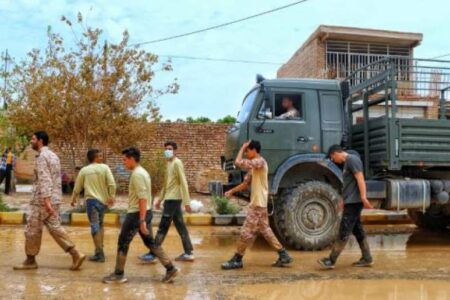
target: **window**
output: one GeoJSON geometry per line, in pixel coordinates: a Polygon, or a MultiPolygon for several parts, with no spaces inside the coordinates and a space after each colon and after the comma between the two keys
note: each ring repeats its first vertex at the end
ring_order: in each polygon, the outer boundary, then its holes
{"type": "Polygon", "coordinates": [[[303,115],[302,96],[301,94],[275,94],[275,119],[290,120],[299,120],[303,119],[303,115]]]}
{"type": "Polygon", "coordinates": [[[250,114],[254,104],[256,97],[259,93],[259,89],[254,89],[247,95],[243,102],[243,104],[241,110],[238,115],[237,120],[238,123],[242,123],[246,121],[248,118],[250,114]]]}

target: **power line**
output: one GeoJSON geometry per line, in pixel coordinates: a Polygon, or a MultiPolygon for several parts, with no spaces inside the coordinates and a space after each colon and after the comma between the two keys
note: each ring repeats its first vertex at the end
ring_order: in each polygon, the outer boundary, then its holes
{"type": "Polygon", "coordinates": [[[309,0],[300,0],[302,1],[297,1],[289,4],[256,14],[243,18],[216,25],[202,29],[197,30],[185,33],[175,35],[163,38],[156,39],[154,40],[137,43],[131,44],[128,46],[138,46],[166,41],[187,36],[200,33],[227,26],[241,22],[258,17],[275,12],[281,10],[303,3],[309,0]]]}
{"type": "Polygon", "coordinates": [[[450,56],[450,53],[446,53],[448,54],[440,55],[435,57],[429,58],[432,59],[437,59],[446,57],[450,56]]]}
{"type": "Polygon", "coordinates": [[[248,60],[240,59],[215,58],[205,57],[186,56],[178,55],[168,55],[156,54],[157,56],[170,58],[174,58],[192,60],[210,61],[227,62],[237,63],[254,64],[276,65],[281,65],[285,63],[276,62],[248,60]]]}

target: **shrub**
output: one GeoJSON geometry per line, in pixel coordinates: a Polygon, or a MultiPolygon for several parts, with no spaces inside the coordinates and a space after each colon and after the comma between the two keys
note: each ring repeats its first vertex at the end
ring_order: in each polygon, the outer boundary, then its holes
{"type": "Polygon", "coordinates": [[[2,195],[0,195],[0,212],[6,212],[15,211],[19,210],[17,208],[13,208],[9,207],[6,203],[4,203],[2,195]]]}
{"type": "Polygon", "coordinates": [[[224,197],[213,197],[215,208],[216,213],[221,215],[230,214],[235,214],[239,212],[240,208],[236,205],[230,202],[228,198],[224,197]]]}
{"type": "Polygon", "coordinates": [[[155,194],[160,192],[163,186],[165,178],[167,164],[163,154],[163,150],[161,150],[156,152],[156,155],[150,159],[146,158],[141,159],[140,163],[145,170],[149,173],[151,177],[152,189],[152,193],[155,194]]]}

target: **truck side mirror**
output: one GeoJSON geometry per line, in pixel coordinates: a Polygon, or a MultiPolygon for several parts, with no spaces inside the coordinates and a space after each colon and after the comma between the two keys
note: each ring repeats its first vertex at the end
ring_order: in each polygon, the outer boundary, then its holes
{"type": "Polygon", "coordinates": [[[266,110],[259,112],[258,117],[258,119],[272,119],[273,117],[273,115],[271,111],[269,110],[271,109],[266,109],[266,110]]]}

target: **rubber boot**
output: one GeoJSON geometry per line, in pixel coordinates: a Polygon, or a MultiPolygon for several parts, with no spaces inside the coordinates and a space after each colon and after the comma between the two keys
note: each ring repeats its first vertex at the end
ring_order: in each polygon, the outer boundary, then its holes
{"type": "Polygon", "coordinates": [[[89,257],[89,260],[95,262],[105,262],[105,258],[103,248],[103,233],[104,235],[103,228],[101,230],[94,235],[93,234],[93,238],[95,246],[95,255],[89,257]]]}
{"type": "Polygon", "coordinates": [[[222,264],[221,268],[224,270],[238,269],[243,268],[242,257],[242,255],[236,253],[228,262],[222,264]]]}
{"type": "Polygon", "coordinates": [[[319,264],[326,269],[334,269],[337,259],[345,247],[346,243],[340,240],[337,240],[333,246],[330,256],[319,260],[318,261],[319,264]]]}
{"type": "Polygon", "coordinates": [[[353,262],[353,266],[358,267],[369,267],[373,265],[373,260],[370,252],[370,248],[366,237],[362,241],[358,241],[362,254],[362,256],[360,260],[354,263],[353,262]]]}
{"type": "Polygon", "coordinates": [[[275,262],[271,265],[274,267],[283,267],[291,263],[292,263],[293,260],[289,255],[286,249],[282,248],[284,249],[282,249],[278,251],[279,257],[276,262],[275,262]]]}
{"type": "Polygon", "coordinates": [[[26,260],[20,265],[14,266],[13,269],[16,270],[26,270],[37,269],[38,267],[37,262],[36,264],[35,256],[27,256],[26,260]]]}
{"type": "Polygon", "coordinates": [[[111,274],[103,278],[103,282],[108,284],[115,283],[120,284],[125,283],[129,280],[125,277],[124,270],[127,256],[123,253],[120,250],[117,254],[116,261],[115,271],[111,274]]]}
{"type": "Polygon", "coordinates": [[[87,256],[81,253],[73,247],[73,248],[70,249],[69,252],[72,257],[73,262],[71,267],[70,270],[74,271],[79,269],[84,261],[86,257],[87,256]]]}

